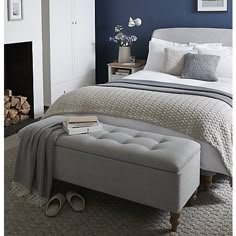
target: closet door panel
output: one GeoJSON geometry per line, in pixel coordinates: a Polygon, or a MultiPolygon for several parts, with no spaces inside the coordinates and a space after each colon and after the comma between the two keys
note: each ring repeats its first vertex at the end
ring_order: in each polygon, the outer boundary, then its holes
{"type": "Polygon", "coordinates": [[[95,5],[94,0],[72,0],[72,16],[73,20],[72,29],[72,41],[73,49],[72,64],[73,66],[72,70],[74,79],[78,79],[79,86],[90,85],[95,83],[95,9],[94,11],[95,5]]]}
{"type": "Polygon", "coordinates": [[[72,37],[71,39],[72,15],[71,0],[50,0],[50,44],[51,66],[51,79],[52,87],[55,87],[52,85],[58,83],[72,79],[72,43],[71,45],[72,37]]]}

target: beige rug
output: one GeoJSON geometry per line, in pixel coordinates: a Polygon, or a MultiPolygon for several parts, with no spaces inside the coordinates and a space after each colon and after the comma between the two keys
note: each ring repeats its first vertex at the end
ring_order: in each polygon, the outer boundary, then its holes
{"type": "Polygon", "coordinates": [[[12,177],[14,165],[16,149],[16,135],[5,138],[5,236],[58,236],[62,235],[71,236],[144,236],[175,235],[202,236],[206,235],[213,236],[223,236],[232,235],[232,191],[229,185],[228,180],[220,176],[216,178],[212,190],[208,193],[200,192],[195,206],[183,209],[181,217],[181,222],[177,233],[169,233],[170,226],[168,222],[169,214],[165,212],[145,206],[128,201],[61,182],[56,181],[54,185],[54,191],[59,191],[65,193],[67,190],[74,189],[80,192],[86,199],[87,205],[86,210],[82,213],[77,213],[72,211],[68,204],[64,206],[60,214],[55,218],[49,218],[45,216],[43,211],[37,208],[29,206],[26,202],[8,194],[9,184],[12,177]]]}

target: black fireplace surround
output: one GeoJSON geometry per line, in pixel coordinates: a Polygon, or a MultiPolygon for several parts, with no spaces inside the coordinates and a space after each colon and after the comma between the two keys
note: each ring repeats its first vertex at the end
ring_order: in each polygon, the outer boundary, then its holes
{"type": "Polygon", "coordinates": [[[31,109],[29,114],[30,118],[34,118],[34,108],[33,85],[33,59],[32,46],[32,42],[22,42],[20,43],[12,43],[4,45],[4,89],[8,89],[12,90],[12,94],[16,96],[16,95],[20,95],[24,96],[28,98],[27,101],[31,104],[31,109]]]}

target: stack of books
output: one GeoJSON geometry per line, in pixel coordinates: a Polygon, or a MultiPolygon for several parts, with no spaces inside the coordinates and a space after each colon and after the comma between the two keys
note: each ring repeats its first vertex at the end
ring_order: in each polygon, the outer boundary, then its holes
{"type": "Polygon", "coordinates": [[[131,73],[130,72],[128,69],[118,69],[115,73],[116,75],[120,75],[127,76],[131,73]]]}
{"type": "Polygon", "coordinates": [[[66,117],[64,122],[63,123],[63,127],[66,132],[70,135],[81,134],[93,132],[102,130],[102,126],[99,122],[96,116],[68,116],[70,117],[66,117]]]}

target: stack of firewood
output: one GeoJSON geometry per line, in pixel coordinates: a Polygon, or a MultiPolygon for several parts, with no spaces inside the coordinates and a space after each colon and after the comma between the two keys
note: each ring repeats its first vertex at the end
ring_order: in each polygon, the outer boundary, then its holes
{"type": "Polygon", "coordinates": [[[19,123],[21,121],[29,119],[29,115],[28,114],[30,111],[30,105],[27,100],[27,97],[21,96],[13,96],[11,90],[5,90],[4,95],[4,126],[8,126],[19,123]]]}

